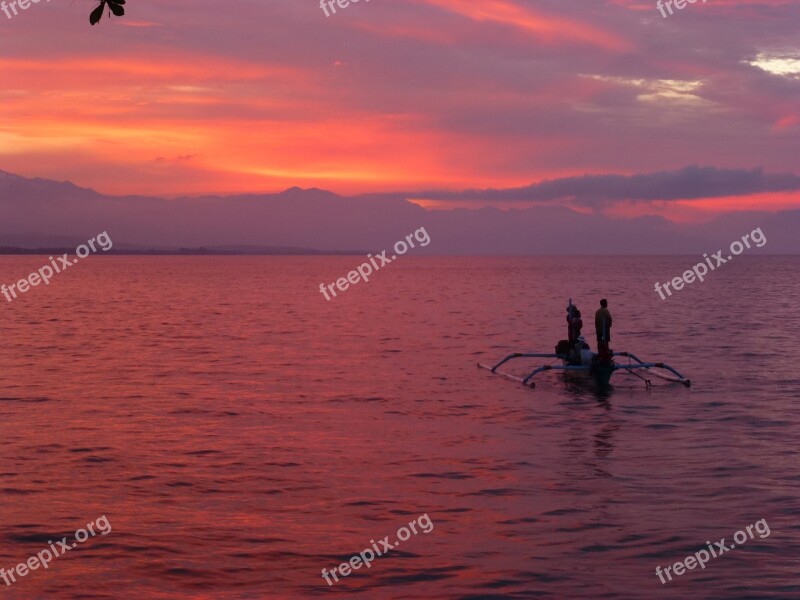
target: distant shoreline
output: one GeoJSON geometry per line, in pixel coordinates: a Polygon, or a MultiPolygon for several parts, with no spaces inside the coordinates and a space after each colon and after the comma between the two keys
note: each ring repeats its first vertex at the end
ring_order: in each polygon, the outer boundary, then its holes
{"type": "MultiPolygon", "coordinates": [[[[106,254],[138,256],[338,256],[365,255],[367,251],[326,251],[306,249],[277,248],[232,249],[200,247],[196,248],[162,249],[121,249],[113,248],[106,254]]],[[[75,251],[74,247],[31,248],[9,247],[0,247],[0,255],[61,255],[65,253],[71,254],[75,251]]]]}
{"type": "MultiPolygon", "coordinates": [[[[110,255],[125,256],[320,256],[365,256],[375,251],[328,251],[304,249],[226,249],[214,248],[140,249],[120,248],[115,247],[110,250],[96,256],[110,255]]],[[[628,257],[642,258],[697,257],[692,253],[672,254],[645,254],[625,253],[623,254],[446,254],[424,255],[428,257],[451,258],[605,258],[611,259],[628,257]]],[[[0,256],[54,256],[74,253],[75,247],[30,248],[6,247],[0,246],[0,256]]],[[[755,258],[798,257],[798,254],[780,253],[760,253],[760,256],[741,257],[745,258],[755,258]]]]}

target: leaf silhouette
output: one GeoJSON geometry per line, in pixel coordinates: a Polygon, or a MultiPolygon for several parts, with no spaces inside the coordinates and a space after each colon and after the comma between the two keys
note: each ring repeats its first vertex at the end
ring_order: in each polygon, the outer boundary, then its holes
{"type": "Polygon", "coordinates": [[[103,0],[98,7],[94,9],[90,15],[90,24],[94,25],[99,22],[102,17],[105,4],[105,0],[103,0]]]}
{"type": "Polygon", "coordinates": [[[121,5],[124,4],[124,0],[121,2],[116,2],[113,0],[108,0],[108,4],[111,11],[117,16],[123,16],[125,13],[124,7],[121,5]]]}
{"type": "Polygon", "coordinates": [[[90,15],[90,24],[93,25],[97,24],[102,18],[106,6],[110,9],[109,17],[111,13],[117,16],[123,16],[125,13],[124,5],[127,0],[101,0],[99,5],[94,9],[90,15]]]}

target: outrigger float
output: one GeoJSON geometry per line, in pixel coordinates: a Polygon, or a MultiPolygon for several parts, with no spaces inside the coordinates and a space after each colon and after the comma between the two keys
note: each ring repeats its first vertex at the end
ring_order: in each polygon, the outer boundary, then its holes
{"type": "Polygon", "coordinates": [[[613,357],[625,357],[629,359],[628,364],[619,364],[612,359],[604,364],[600,362],[596,353],[592,353],[592,364],[570,364],[567,354],[529,353],[514,353],[507,356],[494,366],[478,363],[478,367],[486,369],[490,371],[534,388],[536,383],[532,379],[541,373],[552,371],[562,371],[566,374],[576,374],[593,379],[598,386],[604,387],[609,385],[611,377],[616,371],[626,371],[644,380],[649,389],[650,381],[635,371],[644,370],[650,374],[669,381],[681,383],[687,387],[691,386],[691,381],[680,374],[677,370],[663,362],[644,362],[630,352],[612,352],[613,357]],[[549,364],[537,367],[525,377],[517,376],[497,369],[510,360],[519,358],[550,358],[562,360],[562,365],[549,364]],[[653,369],[670,372],[671,376],[653,369]]]}

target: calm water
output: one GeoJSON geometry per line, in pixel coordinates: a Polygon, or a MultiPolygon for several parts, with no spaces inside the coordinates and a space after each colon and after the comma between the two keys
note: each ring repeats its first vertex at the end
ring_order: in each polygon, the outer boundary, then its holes
{"type": "MultiPolygon", "coordinates": [[[[356,265],[357,258],[132,257],[91,257],[10,304],[1,298],[0,395],[0,567],[10,568],[104,514],[113,528],[7,587],[0,581],[2,598],[427,598],[800,598],[800,374],[799,259],[743,256],[663,302],[653,291],[653,283],[677,276],[694,262],[693,257],[558,259],[443,259],[405,257],[327,303],[318,291],[319,282],[340,278],[356,265]],[[656,381],[649,392],[639,379],[617,374],[609,394],[547,374],[533,391],[474,367],[518,350],[549,350],[564,333],[564,304],[571,295],[590,322],[599,297],[608,296],[614,319],[614,349],[668,362],[694,380],[692,388],[656,381]],[[329,587],[320,575],[423,514],[431,517],[433,532],[412,536],[397,549],[329,587]],[[763,518],[771,531],[662,586],[654,568],[665,567],[763,518]]],[[[0,257],[0,281],[10,284],[46,262],[43,257],[0,257]]]]}

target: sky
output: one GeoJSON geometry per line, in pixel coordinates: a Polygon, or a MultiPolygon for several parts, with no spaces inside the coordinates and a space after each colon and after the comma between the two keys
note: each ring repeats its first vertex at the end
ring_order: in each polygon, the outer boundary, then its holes
{"type": "Polygon", "coordinates": [[[631,0],[367,0],[323,12],[317,0],[127,1],[127,14],[90,27],[87,16],[97,3],[86,0],[43,0],[9,18],[0,11],[0,169],[24,176],[64,180],[108,194],[168,196],[278,191],[294,186],[326,189],[341,194],[400,193],[429,208],[496,206],[502,208],[550,203],[622,217],[652,214],[687,223],[734,211],[800,209],[800,40],[800,4],[795,0],[699,0],[664,18],[653,1],[631,0]]]}

